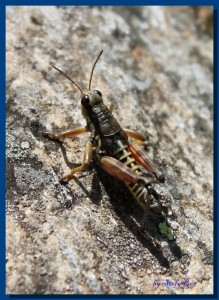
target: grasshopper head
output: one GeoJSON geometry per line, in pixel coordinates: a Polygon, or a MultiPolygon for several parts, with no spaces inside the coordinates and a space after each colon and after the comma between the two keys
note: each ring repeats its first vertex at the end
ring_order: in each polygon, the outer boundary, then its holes
{"type": "Polygon", "coordinates": [[[96,107],[103,103],[102,95],[100,91],[96,90],[92,91],[88,90],[83,92],[83,95],[81,99],[82,111],[83,116],[85,117],[89,115],[91,111],[91,114],[95,109],[94,107],[96,107]],[[94,108],[94,110],[92,109],[94,108]]]}
{"type": "Polygon", "coordinates": [[[88,90],[89,91],[84,91],[83,95],[81,99],[81,102],[82,106],[86,108],[87,107],[92,107],[101,103],[103,103],[102,95],[100,91],[96,90],[95,90],[92,92],[88,90]]]}

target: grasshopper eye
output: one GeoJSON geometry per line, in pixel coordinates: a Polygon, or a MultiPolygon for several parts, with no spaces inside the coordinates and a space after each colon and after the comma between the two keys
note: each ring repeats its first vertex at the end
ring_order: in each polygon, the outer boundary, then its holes
{"type": "Polygon", "coordinates": [[[82,97],[81,102],[82,105],[88,105],[90,101],[89,97],[90,96],[86,95],[82,97]]]}
{"type": "Polygon", "coordinates": [[[94,93],[98,94],[101,98],[102,97],[102,93],[100,91],[96,90],[94,90],[94,93]]]}

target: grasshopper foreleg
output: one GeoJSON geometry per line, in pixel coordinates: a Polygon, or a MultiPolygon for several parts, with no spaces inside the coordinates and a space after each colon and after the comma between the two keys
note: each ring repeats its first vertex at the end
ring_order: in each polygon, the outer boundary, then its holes
{"type": "Polygon", "coordinates": [[[47,132],[42,132],[42,135],[45,137],[47,137],[54,140],[58,140],[67,138],[71,138],[81,134],[83,134],[89,131],[88,130],[86,127],[79,127],[81,128],[76,128],[72,130],[64,132],[59,134],[55,134],[47,132]]]}

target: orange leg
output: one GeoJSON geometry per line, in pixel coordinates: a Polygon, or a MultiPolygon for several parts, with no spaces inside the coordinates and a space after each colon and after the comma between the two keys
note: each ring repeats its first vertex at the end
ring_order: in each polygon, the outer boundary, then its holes
{"type": "Polygon", "coordinates": [[[137,132],[133,131],[129,129],[124,129],[125,132],[127,136],[135,139],[134,143],[137,144],[141,145],[145,144],[146,139],[145,136],[137,132]]]}
{"type": "Polygon", "coordinates": [[[118,160],[112,157],[108,156],[104,156],[100,158],[100,166],[107,172],[113,176],[121,180],[132,184],[145,185],[156,184],[154,183],[159,183],[161,182],[156,179],[151,179],[147,180],[142,176],[137,175],[133,170],[126,166],[118,160]]]}
{"type": "Polygon", "coordinates": [[[89,140],[86,144],[85,149],[83,160],[83,161],[82,165],[71,170],[71,172],[64,176],[65,177],[59,179],[59,182],[62,183],[66,183],[70,181],[74,176],[75,173],[86,171],[90,164],[92,159],[92,144],[89,140]]]}
{"type": "Polygon", "coordinates": [[[42,135],[45,137],[47,137],[54,140],[58,140],[66,138],[71,138],[78,135],[83,134],[89,131],[88,130],[86,127],[82,127],[80,128],[76,128],[72,130],[68,131],[58,134],[54,134],[47,132],[42,132],[42,135]]]}
{"type": "Polygon", "coordinates": [[[158,170],[157,169],[150,161],[146,156],[145,152],[136,144],[135,145],[134,143],[129,145],[130,150],[135,160],[146,170],[154,175],[159,182],[162,183],[165,181],[165,178],[162,172],[158,170]]]}

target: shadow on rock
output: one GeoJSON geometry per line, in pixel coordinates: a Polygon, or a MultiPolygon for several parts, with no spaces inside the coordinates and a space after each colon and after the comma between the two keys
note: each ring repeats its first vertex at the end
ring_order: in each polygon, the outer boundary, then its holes
{"type": "MultiPolygon", "coordinates": [[[[142,219],[143,215],[143,210],[135,202],[132,196],[126,188],[124,184],[108,174],[103,171],[99,166],[95,165],[94,167],[97,172],[100,181],[103,185],[109,197],[109,199],[114,210],[119,217],[128,229],[144,247],[148,249],[156,258],[162,267],[170,268],[170,264],[168,260],[164,255],[163,248],[159,249],[153,244],[149,241],[146,235],[140,228],[140,223],[142,219]]],[[[160,218],[150,218],[148,224],[147,229],[147,233],[152,237],[158,242],[167,241],[169,248],[173,255],[177,260],[180,260],[183,254],[180,248],[175,241],[170,241],[162,237],[159,232],[157,224],[160,223],[160,218]]]]}

